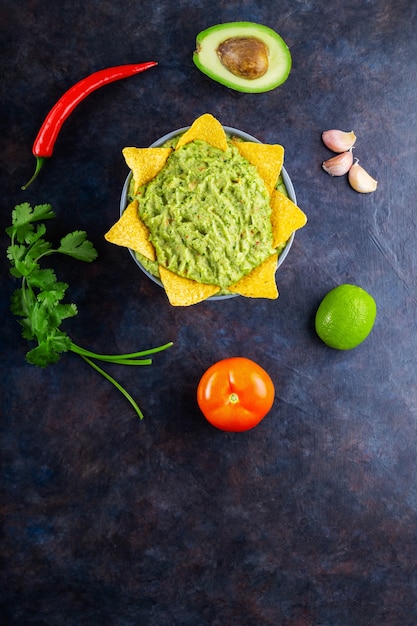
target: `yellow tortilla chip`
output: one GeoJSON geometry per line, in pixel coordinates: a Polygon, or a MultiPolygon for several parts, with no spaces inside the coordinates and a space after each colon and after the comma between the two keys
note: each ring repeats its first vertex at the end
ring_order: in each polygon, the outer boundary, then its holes
{"type": "Polygon", "coordinates": [[[191,126],[180,138],[176,146],[176,151],[184,145],[194,140],[202,140],[211,145],[224,151],[226,151],[228,147],[225,131],[219,121],[210,114],[204,114],[195,120],[191,126]]]}
{"type": "Polygon", "coordinates": [[[273,254],[262,263],[251,271],[249,274],[241,279],[235,284],[228,288],[231,292],[247,297],[277,299],[279,295],[275,279],[275,275],[278,259],[278,254],[273,254]]]}
{"type": "Polygon", "coordinates": [[[273,247],[276,248],[285,243],[294,231],[304,226],[307,222],[307,218],[303,211],[281,192],[274,190],[272,194],[270,203],[272,211],[271,215],[271,219],[273,234],[273,247]]]}
{"type": "Polygon", "coordinates": [[[241,155],[256,167],[259,174],[264,181],[268,191],[271,194],[275,187],[279,175],[281,171],[284,159],[284,148],[278,144],[260,144],[253,142],[244,142],[236,141],[234,143],[241,155]]]}
{"type": "Polygon", "coordinates": [[[195,304],[204,300],[218,292],[221,289],[217,286],[200,283],[180,276],[172,272],[163,266],[159,266],[160,277],[171,305],[176,306],[187,306],[195,304]]]}
{"type": "Polygon", "coordinates": [[[170,148],[143,148],[127,147],[122,150],[122,153],[128,166],[132,171],[134,182],[134,194],[138,192],[139,187],[153,179],[161,170],[164,166],[169,155],[173,150],[170,148]]]}
{"type": "Polygon", "coordinates": [[[153,261],[156,260],[156,255],[155,250],[152,244],[149,240],[149,230],[139,217],[138,208],[138,201],[134,200],[128,206],[118,220],[105,235],[106,240],[117,245],[126,247],[139,252],[148,259],[153,261]]]}

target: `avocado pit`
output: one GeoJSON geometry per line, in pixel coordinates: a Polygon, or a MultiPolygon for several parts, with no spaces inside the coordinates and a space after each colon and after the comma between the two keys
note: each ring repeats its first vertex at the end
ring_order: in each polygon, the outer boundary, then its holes
{"type": "Polygon", "coordinates": [[[269,62],[269,52],[268,48],[264,42],[257,38],[252,36],[240,36],[229,38],[220,43],[216,51],[222,65],[234,75],[249,80],[253,80],[264,76],[268,70],[269,62]]]}

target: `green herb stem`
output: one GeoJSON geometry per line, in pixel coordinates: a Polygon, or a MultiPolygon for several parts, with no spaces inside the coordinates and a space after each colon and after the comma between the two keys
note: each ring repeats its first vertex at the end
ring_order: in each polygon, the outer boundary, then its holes
{"type": "Polygon", "coordinates": [[[118,383],[114,378],[102,369],[89,358],[83,355],[80,355],[89,365],[110,382],[119,390],[128,401],[131,405],[141,420],[145,417],[136,402],[123,386],[118,383]]]}
{"type": "Polygon", "coordinates": [[[130,365],[148,365],[152,364],[152,359],[142,359],[124,358],[125,355],[107,355],[97,354],[79,347],[75,344],[71,343],[69,349],[73,352],[81,356],[97,360],[115,364],[130,365]]]}
{"type": "Polygon", "coordinates": [[[173,342],[169,342],[160,346],[145,350],[139,352],[133,353],[130,355],[123,355],[121,356],[134,357],[135,355],[140,356],[144,356],[157,353],[165,350],[173,345],[173,342]]]}
{"type": "Polygon", "coordinates": [[[84,356],[95,359],[113,363],[138,365],[142,364],[147,365],[152,363],[151,359],[144,359],[140,360],[140,357],[151,355],[162,351],[172,346],[173,342],[169,342],[161,346],[138,352],[114,355],[99,354],[85,349],[72,342],[71,343],[70,348],[72,351],[84,356]]]}

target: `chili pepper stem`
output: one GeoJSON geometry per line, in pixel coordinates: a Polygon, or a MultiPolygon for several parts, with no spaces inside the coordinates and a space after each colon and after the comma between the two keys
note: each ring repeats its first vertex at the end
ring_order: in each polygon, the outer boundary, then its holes
{"type": "Polygon", "coordinates": [[[21,187],[22,190],[26,190],[34,180],[35,180],[39,173],[46,159],[46,157],[42,157],[36,156],[36,166],[34,174],[32,176],[26,184],[21,187]]]}

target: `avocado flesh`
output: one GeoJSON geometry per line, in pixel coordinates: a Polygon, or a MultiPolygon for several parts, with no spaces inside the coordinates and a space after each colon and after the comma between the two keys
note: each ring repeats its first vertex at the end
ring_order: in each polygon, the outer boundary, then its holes
{"type": "Polygon", "coordinates": [[[193,60],[197,68],[212,79],[234,90],[249,93],[259,93],[274,89],[287,79],[291,69],[291,54],[284,40],[274,31],[268,27],[250,22],[232,22],[213,26],[199,33],[196,39],[196,50],[193,55],[193,60]],[[223,64],[219,52],[228,40],[238,41],[240,39],[255,39],[263,43],[268,55],[266,71],[258,77],[246,77],[230,70],[227,66],[223,64]]]}

